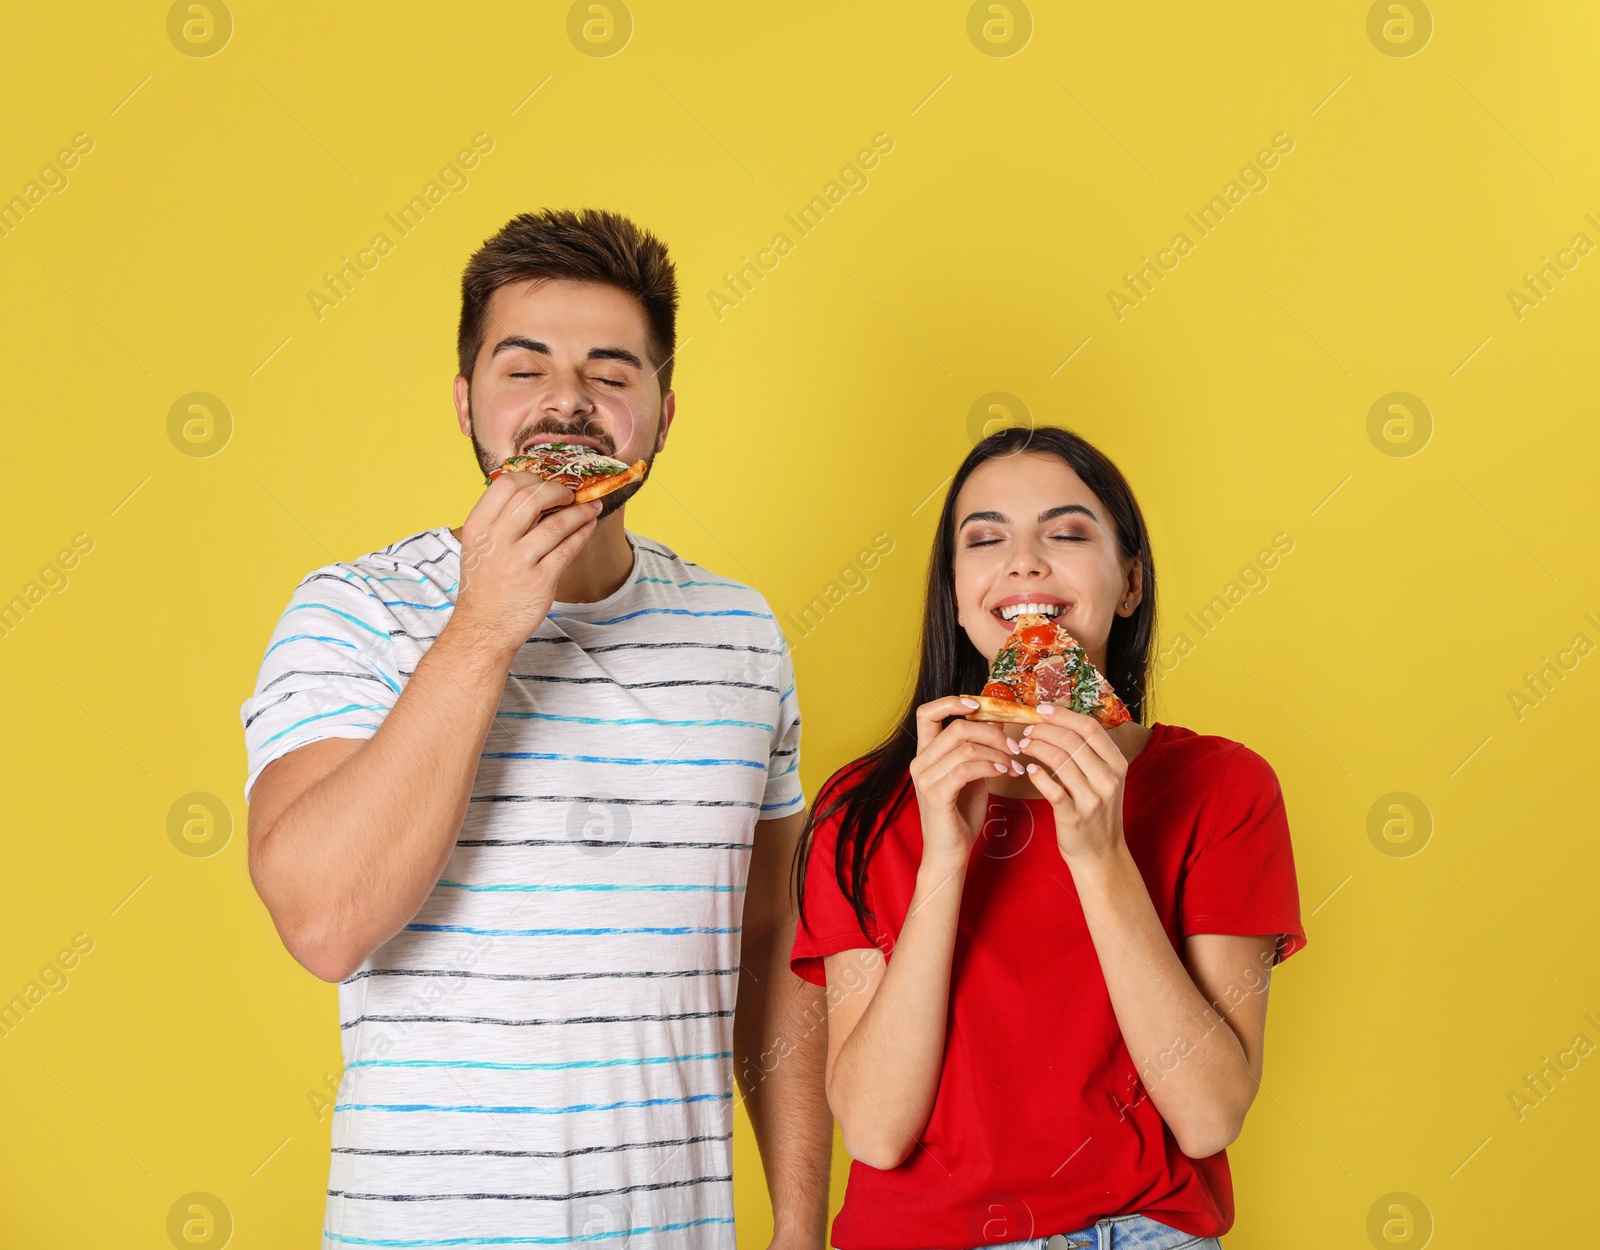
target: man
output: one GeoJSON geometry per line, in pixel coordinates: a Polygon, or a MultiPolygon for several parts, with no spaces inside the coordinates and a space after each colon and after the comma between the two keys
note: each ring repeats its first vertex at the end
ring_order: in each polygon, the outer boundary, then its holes
{"type": "MultiPolygon", "coordinates": [[[[788,649],[764,597],[625,530],[623,507],[640,482],[588,503],[530,473],[502,473],[459,526],[427,529],[362,558],[317,569],[296,588],[267,650],[254,695],[245,703],[251,875],[289,952],[316,976],[338,983],[345,1071],[335,1111],[324,1245],[734,1247],[731,1142],[734,1068],[756,1133],[773,1201],[776,1247],[821,1247],[825,1233],[831,1120],[822,1091],[821,994],[788,971],[793,922],[788,870],[806,809],[797,769],[800,719],[788,649]]],[[[663,244],[614,213],[549,211],[515,217],[472,258],[464,274],[454,406],[484,474],[538,442],[575,442],[631,463],[662,451],[673,421],[676,279],[663,244]]]]}

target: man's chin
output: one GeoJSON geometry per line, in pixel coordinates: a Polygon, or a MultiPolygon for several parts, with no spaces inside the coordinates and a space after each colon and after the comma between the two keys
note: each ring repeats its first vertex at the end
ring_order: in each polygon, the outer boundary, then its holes
{"type": "Polygon", "coordinates": [[[648,479],[648,470],[645,478],[610,492],[600,498],[602,506],[597,519],[602,520],[620,510],[638,491],[648,479]]]}

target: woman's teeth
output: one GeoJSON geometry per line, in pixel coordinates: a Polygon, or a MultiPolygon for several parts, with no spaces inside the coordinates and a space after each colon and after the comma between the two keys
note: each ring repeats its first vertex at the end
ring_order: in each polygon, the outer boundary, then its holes
{"type": "Polygon", "coordinates": [[[1059,615],[1063,610],[1063,605],[1057,604],[1035,603],[1023,603],[1002,607],[999,611],[1002,618],[1007,621],[1013,621],[1019,616],[1025,614],[1045,615],[1051,617],[1059,615]]]}

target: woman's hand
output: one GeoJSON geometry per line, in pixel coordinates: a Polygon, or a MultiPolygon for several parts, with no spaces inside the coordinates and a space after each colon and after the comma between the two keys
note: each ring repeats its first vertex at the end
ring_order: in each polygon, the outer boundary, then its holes
{"type": "Polygon", "coordinates": [[[917,709],[918,751],[909,768],[919,805],[923,834],[923,861],[959,871],[964,870],[984,818],[988,797],[987,779],[1012,771],[1014,754],[1000,723],[967,721],[964,716],[978,705],[975,700],[955,695],[927,702],[917,709]]]}
{"type": "Polygon", "coordinates": [[[1098,860],[1125,847],[1121,808],[1128,761],[1095,718],[1063,708],[1043,705],[1038,709],[1046,719],[1040,724],[1027,726],[1021,740],[1022,753],[1036,760],[1025,768],[1042,797],[1052,804],[1059,849],[1068,866],[1098,860]]]}

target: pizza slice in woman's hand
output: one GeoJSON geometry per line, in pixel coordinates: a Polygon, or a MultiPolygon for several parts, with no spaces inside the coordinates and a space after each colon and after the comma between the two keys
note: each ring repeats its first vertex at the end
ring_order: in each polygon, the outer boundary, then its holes
{"type": "Polygon", "coordinates": [[[575,502],[584,502],[598,498],[629,483],[642,480],[648,469],[646,461],[640,459],[631,465],[584,446],[553,442],[534,445],[528,454],[509,457],[484,480],[486,485],[503,472],[529,472],[572,489],[575,502]]]}
{"type": "Polygon", "coordinates": [[[1127,708],[1066,628],[1044,614],[1023,614],[1016,619],[1012,633],[994,659],[988,682],[978,696],[979,708],[967,714],[967,720],[1041,724],[1045,718],[1035,709],[1042,702],[1092,716],[1107,729],[1132,720],[1127,708]]]}

